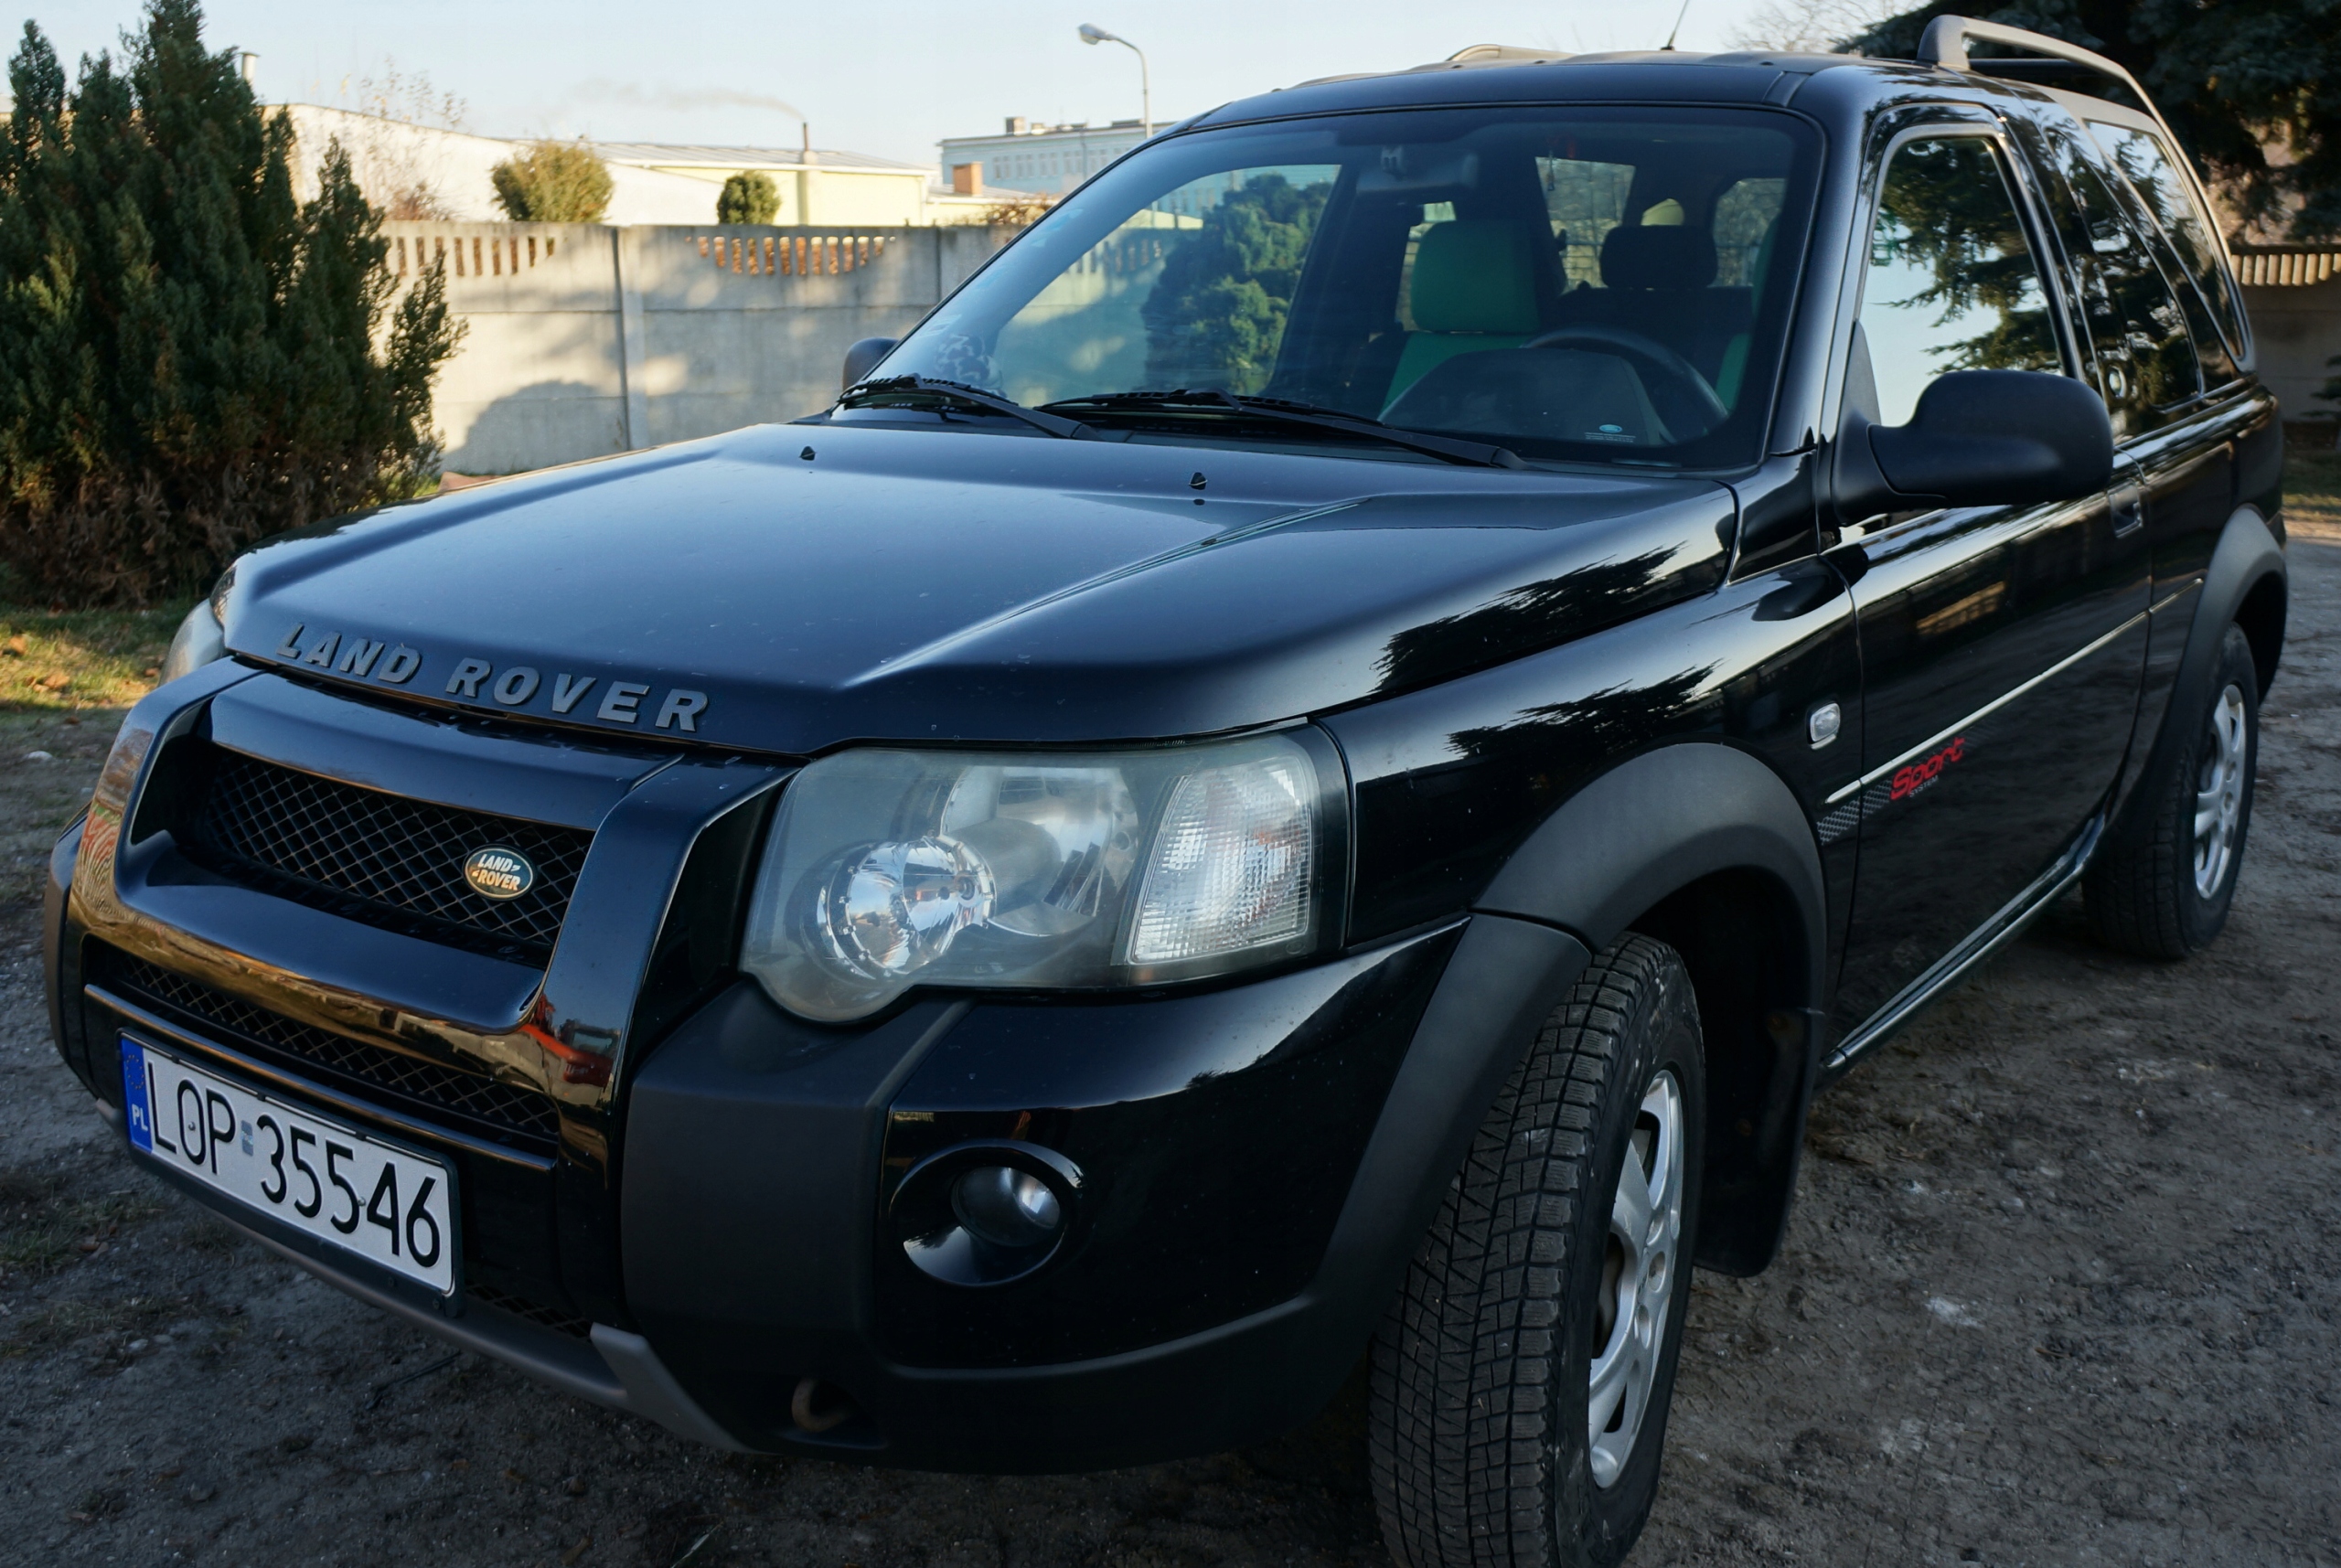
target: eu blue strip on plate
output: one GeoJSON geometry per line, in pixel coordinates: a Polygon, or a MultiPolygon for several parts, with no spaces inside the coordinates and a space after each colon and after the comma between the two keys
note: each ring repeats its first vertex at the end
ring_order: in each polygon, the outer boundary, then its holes
{"type": "Polygon", "coordinates": [[[153,1131],[146,1070],[143,1049],[134,1040],[125,1036],[120,1039],[128,1133],[134,1146],[151,1154],[153,1150],[153,1131]]]}

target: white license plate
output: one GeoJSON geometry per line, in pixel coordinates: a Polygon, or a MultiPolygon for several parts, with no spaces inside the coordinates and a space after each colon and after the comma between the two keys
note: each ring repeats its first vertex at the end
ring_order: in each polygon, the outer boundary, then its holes
{"type": "Polygon", "coordinates": [[[236,1200],[320,1240],[449,1296],[455,1287],[453,1178],[446,1166],[377,1139],[340,1123],[238,1085],[126,1034],[120,1039],[129,1138],[136,1148],[236,1200]]]}

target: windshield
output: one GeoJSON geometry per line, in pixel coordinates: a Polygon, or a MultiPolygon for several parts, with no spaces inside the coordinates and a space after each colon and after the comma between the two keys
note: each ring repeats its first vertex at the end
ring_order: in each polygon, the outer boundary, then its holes
{"type": "Polygon", "coordinates": [[[1084,187],[937,311],[874,374],[943,379],[1093,423],[1163,428],[1217,423],[1204,439],[1309,439],[1252,428],[1232,404],[1148,403],[1131,394],[1207,391],[1277,399],[1414,431],[1471,438],[1534,457],[1716,465],[1756,459],[1803,237],[1816,139],[1799,120],[1763,112],[1545,108],[1414,111],[1242,127],[1180,136],[1143,151],[1084,187]]]}

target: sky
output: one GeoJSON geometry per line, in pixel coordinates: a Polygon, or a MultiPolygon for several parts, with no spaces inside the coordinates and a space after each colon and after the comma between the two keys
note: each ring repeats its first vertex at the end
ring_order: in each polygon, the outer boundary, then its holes
{"type": "MultiPolygon", "coordinates": [[[[795,145],[809,122],[815,144],[932,165],[940,137],[997,133],[1010,114],[1053,123],[1137,118],[1140,111],[1138,59],[1127,48],[1079,41],[1084,21],[1127,37],[1147,52],[1159,124],[1233,99],[1311,78],[1434,61],[1470,44],[1502,43],[1576,51],[1659,47],[1673,25],[1682,0],[1031,0],[986,5],[933,0],[771,0],[754,5],[593,0],[214,0],[207,8],[207,40],[258,53],[254,81],[265,101],[359,104],[363,82],[396,73],[465,101],[465,128],[497,137],[592,135],[604,140],[795,145]]],[[[137,0],[18,0],[66,62],[110,47],[135,18],[137,0]]],[[[1763,0],[1691,0],[1679,39],[1683,48],[1728,48],[1763,0]]]]}

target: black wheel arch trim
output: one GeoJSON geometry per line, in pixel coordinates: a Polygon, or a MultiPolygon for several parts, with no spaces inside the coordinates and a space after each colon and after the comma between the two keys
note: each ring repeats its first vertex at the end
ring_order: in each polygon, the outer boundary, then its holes
{"type": "Polygon", "coordinates": [[[1737,1276],[1759,1273],[1778,1253],[1791,1203],[1803,1125],[1822,1056],[1828,950],[1828,899],[1817,839],[1804,805],[1777,772],[1752,753],[1716,741],[1681,741],[1644,752],[1605,773],[1555,810],[1512,856],[1477,903],[1477,910],[1548,923],[1576,934],[1588,952],[1599,951],[1641,922],[1663,937],[1663,921],[1652,919],[1671,896],[1723,873],[1752,874],[1771,885],[1794,911],[1796,940],[1779,973],[1766,976],[1763,1000],[1728,1019],[1705,1019],[1713,1087],[1706,1136],[1710,1177],[1695,1262],[1737,1276]]]}
{"type": "MultiPolygon", "coordinates": [[[[2289,596],[2289,571],[2283,544],[2255,507],[2243,507],[2231,515],[2198,584],[2179,667],[2154,728],[2154,739],[2134,778],[2153,778],[2191,738],[2167,721],[2179,704],[2202,686],[2218,662],[2228,627],[2237,622],[2253,594],[2271,582],[2280,601],[2272,646],[2263,650],[2258,638],[2252,639],[2256,663],[2265,652],[2267,662],[2261,671],[2262,699],[2274,677],[2282,642],[2282,609],[2289,596]]],[[[2132,788],[2117,831],[2131,828],[2143,798],[2132,788]]]]}

